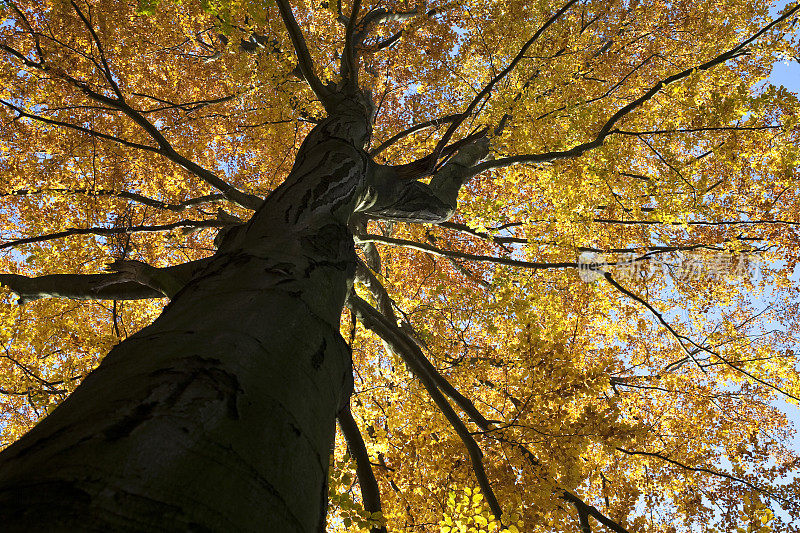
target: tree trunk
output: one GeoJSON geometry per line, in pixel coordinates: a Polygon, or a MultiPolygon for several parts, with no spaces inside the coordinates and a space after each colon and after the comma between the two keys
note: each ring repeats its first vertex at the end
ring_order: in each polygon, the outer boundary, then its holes
{"type": "Polygon", "coordinates": [[[362,148],[370,130],[362,112],[325,119],[305,140],[291,174],[244,227],[227,235],[207,267],[183,288],[154,323],[115,347],[64,403],[0,456],[0,521],[3,531],[200,531],[317,532],[325,530],[328,462],[334,440],[336,413],[348,400],[352,384],[351,356],[338,330],[341,310],[352,281],[356,260],[347,221],[362,199],[370,164],[362,148]]]}

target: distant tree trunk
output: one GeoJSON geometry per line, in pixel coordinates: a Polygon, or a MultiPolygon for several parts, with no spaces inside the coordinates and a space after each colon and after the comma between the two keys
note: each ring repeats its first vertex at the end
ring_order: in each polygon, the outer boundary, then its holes
{"type": "Polygon", "coordinates": [[[361,199],[370,164],[363,148],[371,127],[362,110],[345,107],[342,114],[325,120],[306,138],[288,180],[273,192],[248,223],[226,235],[212,261],[179,292],[156,321],[114,348],[72,395],[24,437],[0,454],[0,528],[4,531],[201,531],[324,532],[329,458],[334,441],[336,412],[347,402],[352,388],[351,353],[338,332],[341,310],[352,282],[356,259],[347,221],[361,199]]]}

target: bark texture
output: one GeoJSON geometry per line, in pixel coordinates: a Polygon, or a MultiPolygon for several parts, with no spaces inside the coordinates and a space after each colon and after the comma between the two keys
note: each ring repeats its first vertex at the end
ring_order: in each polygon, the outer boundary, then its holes
{"type": "Polygon", "coordinates": [[[201,261],[160,270],[131,260],[112,265],[119,273],[87,276],[59,275],[30,279],[15,275],[0,279],[18,293],[22,301],[44,297],[93,298],[171,297],[171,302],[154,323],[114,348],[68,399],[21,439],[0,454],[0,521],[3,531],[187,531],[315,533],[325,530],[329,457],[334,443],[336,414],[347,405],[352,387],[352,363],[350,350],[338,332],[341,311],[352,285],[357,259],[349,225],[354,213],[407,221],[436,222],[450,218],[470,166],[487,155],[486,140],[463,147],[425,184],[399,178],[397,167],[378,166],[364,150],[371,135],[372,100],[358,89],[330,95],[325,104],[329,114],[304,140],[290,175],[263,203],[248,222],[233,227],[220,238],[216,255],[201,261]]]}
{"type": "Polygon", "coordinates": [[[304,143],[290,176],[265,202],[248,223],[225,237],[216,255],[179,291],[156,322],[114,348],[73,394],[49,416],[0,456],[0,519],[3,531],[200,531],[317,532],[325,530],[328,461],[334,439],[336,414],[348,400],[352,385],[351,355],[339,332],[340,312],[353,280],[356,258],[347,220],[362,200],[371,165],[363,149],[370,128],[362,108],[342,106],[342,111],[317,126],[304,143]]]}

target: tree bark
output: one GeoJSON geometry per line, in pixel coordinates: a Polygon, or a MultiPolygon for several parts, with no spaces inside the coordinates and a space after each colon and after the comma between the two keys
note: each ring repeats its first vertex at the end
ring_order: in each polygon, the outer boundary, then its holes
{"type": "Polygon", "coordinates": [[[369,123],[361,109],[343,106],[344,112],[319,124],[304,142],[293,169],[285,183],[275,190],[246,225],[226,236],[215,255],[174,298],[154,323],[114,348],[72,395],[19,441],[0,454],[0,519],[3,531],[200,531],[317,532],[325,530],[328,467],[335,434],[335,417],[353,389],[350,351],[339,333],[340,314],[354,275],[356,259],[347,219],[362,202],[371,165],[363,147],[369,135],[369,123]]]}
{"type": "Polygon", "coordinates": [[[426,184],[399,179],[395,168],[377,165],[364,150],[371,134],[371,100],[362,92],[332,94],[325,104],[331,115],[317,125],[303,142],[289,177],[264,201],[249,221],[225,232],[213,257],[184,266],[156,269],[140,263],[114,264],[119,274],[79,276],[57,275],[31,279],[11,275],[2,279],[25,300],[42,297],[167,296],[172,300],[155,322],[114,348],[73,394],[16,443],[0,454],[0,521],[3,531],[192,531],[310,533],[325,531],[328,467],[335,436],[335,415],[347,405],[352,387],[352,357],[339,332],[339,320],[355,274],[357,259],[349,223],[353,213],[417,222],[440,222],[452,216],[459,190],[470,167],[488,153],[485,140],[463,146],[426,184]]]}

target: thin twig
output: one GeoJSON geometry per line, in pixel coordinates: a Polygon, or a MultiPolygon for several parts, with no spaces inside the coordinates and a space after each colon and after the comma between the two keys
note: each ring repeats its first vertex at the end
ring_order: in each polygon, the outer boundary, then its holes
{"type": "Polygon", "coordinates": [[[145,205],[174,212],[181,212],[186,210],[191,207],[206,203],[226,200],[223,194],[212,194],[190,199],[177,203],[171,204],[135,193],[124,191],[117,191],[102,189],[79,189],[57,188],[46,188],[44,189],[21,189],[15,190],[5,193],[0,192],[0,198],[5,197],[20,197],[41,195],[45,194],[62,195],[73,194],[94,197],[106,197],[119,198],[136,202],[145,205]]]}
{"type": "Polygon", "coordinates": [[[610,117],[599,131],[593,140],[577,145],[569,149],[538,154],[528,154],[511,156],[484,162],[473,167],[472,175],[476,175],[488,169],[499,168],[522,163],[541,163],[577,157],[602,145],[607,137],[621,131],[613,129],[616,123],[659,93],[664,88],[693,74],[698,71],[706,71],[746,53],[746,47],[772,28],[789,18],[800,9],[800,3],[736,46],[697,66],[686,69],[661,80],[638,98],[621,108],[610,117]]]}
{"type": "Polygon", "coordinates": [[[634,456],[644,456],[657,458],[686,470],[707,474],[728,479],[735,482],[740,483],[775,500],[794,505],[798,504],[795,501],[786,499],[770,491],[764,489],[744,479],[728,474],[728,473],[703,467],[693,467],[659,453],[642,451],[631,451],[617,446],[617,450],[627,455],[634,456]]]}
{"type": "Polygon", "coordinates": [[[32,237],[21,238],[0,244],[0,250],[33,243],[42,242],[78,235],[94,235],[103,236],[121,234],[152,232],[163,232],[183,227],[206,228],[212,228],[227,227],[230,223],[217,220],[185,220],[166,224],[154,225],[140,225],[125,227],[115,227],[109,228],[105,227],[73,228],[49,234],[32,237]]]}

